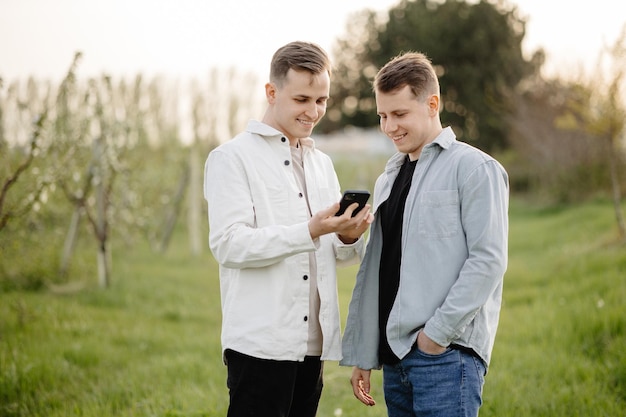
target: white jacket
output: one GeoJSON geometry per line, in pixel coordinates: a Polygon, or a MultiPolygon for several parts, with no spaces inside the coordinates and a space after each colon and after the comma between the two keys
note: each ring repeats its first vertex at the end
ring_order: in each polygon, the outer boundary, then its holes
{"type": "MultiPolygon", "coordinates": [[[[220,267],[221,302],[222,306],[222,348],[265,359],[303,361],[307,351],[309,300],[309,252],[315,251],[317,264],[317,283],[321,302],[319,318],[323,336],[322,360],[337,360],[341,359],[340,319],[336,283],[336,266],[357,263],[364,250],[363,238],[351,245],[344,245],[334,233],[312,240],[308,227],[309,216],[306,202],[297,184],[293,171],[289,142],[282,133],[263,123],[250,121],[246,131],[210,152],[205,167],[204,192],[209,212],[209,245],[220,267]]],[[[341,190],[331,159],[316,148],[311,138],[301,140],[306,185],[312,214],[339,201],[341,190]]]]}

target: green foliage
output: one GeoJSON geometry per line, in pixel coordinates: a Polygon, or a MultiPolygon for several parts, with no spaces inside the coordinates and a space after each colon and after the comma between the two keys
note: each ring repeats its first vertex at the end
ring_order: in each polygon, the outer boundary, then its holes
{"type": "MultiPolygon", "coordinates": [[[[67,257],[61,262],[61,249],[74,239],[69,232],[72,213],[80,213],[78,232],[82,238],[89,235],[105,242],[109,236],[120,234],[129,245],[141,234],[150,239],[157,239],[177,185],[185,174],[189,149],[178,138],[178,112],[171,111],[172,101],[166,84],[158,81],[145,82],[141,76],[136,77],[133,83],[104,76],[83,81],[78,78],[77,71],[81,54],[77,53],[64,79],[56,86],[29,79],[25,86],[19,82],[11,83],[5,92],[0,90],[1,124],[4,149],[0,154],[0,247],[6,256],[0,257],[0,288],[40,289],[63,278],[71,278],[66,269],[67,257]],[[54,231],[46,242],[36,235],[47,228],[54,231]]],[[[82,268],[68,272],[80,276],[82,268]]],[[[87,246],[95,252],[95,245],[87,246]]]]}
{"type": "Polygon", "coordinates": [[[105,75],[85,80],[79,77],[78,68],[81,54],[77,52],[64,78],[58,85],[29,79],[25,84],[16,80],[7,85],[0,79],[0,250],[0,289],[40,289],[61,279],[81,278],[82,268],[66,271],[74,250],[76,233],[81,236],[80,244],[92,250],[101,249],[101,265],[112,259],[105,251],[111,237],[120,237],[125,244],[132,245],[141,237],[146,238],[154,250],[166,249],[169,234],[185,209],[195,210],[194,219],[200,219],[204,209],[196,179],[201,178],[201,163],[190,163],[190,153],[200,162],[218,142],[223,131],[238,131],[240,119],[255,104],[251,97],[256,81],[252,76],[242,77],[233,70],[224,75],[216,69],[211,74],[208,86],[191,80],[190,90],[182,91],[177,81],[157,78],[146,80],[140,75],[131,80],[113,78],[105,75]],[[47,242],[34,234],[48,229],[55,231],[47,242]],[[194,201],[185,198],[190,185],[194,187],[194,201]],[[84,235],[92,235],[92,245],[85,245],[84,235]]]}
{"type": "MultiPolygon", "coordinates": [[[[0,417],[35,416],[225,416],[227,404],[226,370],[222,362],[219,332],[221,319],[217,265],[208,253],[199,259],[188,255],[185,235],[179,229],[169,252],[156,257],[145,242],[129,247],[114,245],[116,264],[112,285],[107,291],[96,289],[95,279],[88,279],[86,287],[76,292],[0,292],[0,417]]],[[[504,303],[492,362],[486,381],[481,417],[532,416],[568,417],[573,416],[620,415],[626,405],[626,320],[623,313],[623,300],[626,295],[626,256],[623,245],[616,244],[616,235],[610,203],[598,201],[575,207],[535,207],[515,199],[511,208],[510,261],[505,281],[504,303]]],[[[386,416],[380,371],[373,371],[373,394],[379,403],[374,407],[364,407],[354,398],[349,384],[350,370],[330,361],[325,367],[325,387],[318,416],[373,417],[386,416]]],[[[341,310],[345,317],[357,267],[340,269],[339,288],[341,310]]]]}
{"type": "Polygon", "coordinates": [[[220,361],[219,330],[219,291],[211,291],[217,284],[213,272],[216,267],[210,257],[191,259],[178,251],[167,257],[165,263],[155,262],[155,255],[145,247],[123,258],[116,271],[125,279],[116,279],[109,291],[100,291],[91,286],[76,294],[34,293],[15,292],[2,294],[0,332],[0,416],[63,416],[68,415],[99,416],[176,415],[184,410],[183,415],[225,415],[224,401],[214,401],[225,396],[224,369],[220,361]]]}
{"type": "MultiPolygon", "coordinates": [[[[94,261],[95,253],[94,245],[85,231],[79,234],[77,242],[76,255],[69,267],[65,276],[59,273],[61,254],[70,219],[68,215],[65,197],[57,190],[47,193],[46,205],[40,205],[34,210],[9,222],[0,235],[0,292],[18,290],[39,291],[44,290],[52,285],[64,284],[68,281],[82,282],[92,275],[95,269],[94,261]]],[[[17,188],[18,192],[24,188],[17,188]]]]}
{"type": "Polygon", "coordinates": [[[329,119],[323,122],[323,129],[330,130],[349,124],[365,127],[378,125],[371,83],[377,70],[391,58],[405,51],[419,51],[428,54],[439,73],[442,95],[442,122],[453,127],[459,138],[486,150],[505,147],[507,135],[507,116],[513,112],[509,98],[520,81],[539,69],[532,61],[526,61],[522,54],[521,44],[525,32],[525,23],[517,16],[516,7],[507,7],[484,0],[476,3],[454,0],[443,2],[429,0],[402,1],[390,9],[384,20],[367,10],[356,16],[348,28],[348,34],[337,43],[336,53],[337,59],[332,91],[333,102],[340,107],[343,114],[329,114],[329,119]]]}
{"type": "Polygon", "coordinates": [[[485,389],[485,406],[480,415],[560,416],[621,415],[625,405],[623,378],[615,375],[623,375],[626,364],[626,354],[621,347],[626,341],[626,319],[623,314],[623,299],[626,289],[626,258],[623,245],[616,244],[617,237],[609,203],[589,203],[576,208],[537,209],[526,206],[513,206],[510,253],[511,260],[505,280],[504,305],[491,367],[485,389]]]}
{"type": "Polygon", "coordinates": [[[600,52],[597,66],[593,72],[587,75],[582,74],[569,81],[558,79],[545,80],[540,77],[528,79],[515,97],[515,112],[510,119],[511,131],[508,139],[511,146],[503,161],[510,174],[512,190],[547,201],[565,203],[579,202],[600,196],[612,196],[616,223],[622,239],[626,243],[626,221],[623,214],[622,197],[626,191],[626,179],[624,143],[624,123],[626,112],[624,98],[626,51],[626,25],[614,45],[600,52]]]}

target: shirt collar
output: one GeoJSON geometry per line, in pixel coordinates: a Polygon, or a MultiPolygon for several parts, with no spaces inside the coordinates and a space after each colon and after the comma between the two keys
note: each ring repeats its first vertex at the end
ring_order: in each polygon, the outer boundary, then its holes
{"type": "Polygon", "coordinates": [[[437,144],[444,149],[448,149],[456,140],[456,137],[451,127],[448,126],[442,130],[432,143],[437,144]]]}
{"type": "MultiPolygon", "coordinates": [[[[266,138],[278,137],[282,137],[285,135],[278,130],[264,123],[254,120],[249,120],[246,130],[250,133],[257,134],[266,138]]],[[[299,139],[303,148],[315,149],[315,143],[313,139],[309,137],[299,139]]]]}
{"type": "MultiPolygon", "coordinates": [[[[440,133],[431,143],[425,146],[425,148],[431,147],[435,145],[435,144],[439,146],[443,149],[448,149],[456,141],[456,137],[451,127],[445,127],[440,133]]],[[[388,161],[386,165],[386,170],[391,170],[398,169],[404,162],[406,157],[405,153],[396,152],[388,161]]]]}
{"type": "Polygon", "coordinates": [[[266,137],[283,136],[281,132],[274,128],[268,125],[258,121],[254,120],[249,120],[246,130],[250,133],[255,134],[266,137]]]}

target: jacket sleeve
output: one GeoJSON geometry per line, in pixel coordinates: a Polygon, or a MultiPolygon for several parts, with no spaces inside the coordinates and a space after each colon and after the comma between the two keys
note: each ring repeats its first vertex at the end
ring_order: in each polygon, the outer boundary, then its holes
{"type": "Polygon", "coordinates": [[[319,242],[314,242],[311,238],[306,221],[290,225],[274,224],[258,227],[255,210],[269,211],[262,207],[256,208],[253,202],[253,187],[242,163],[229,152],[223,152],[218,148],[210,153],[205,165],[204,184],[204,194],[208,204],[209,226],[209,245],[214,256],[219,263],[229,268],[239,268],[262,267],[274,264],[297,253],[315,250],[319,242]]]}
{"type": "MultiPolygon", "coordinates": [[[[378,354],[379,334],[378,298],[379,284],[377,276],[377,266],[380,260],[378,248],[372,248],[372,244],[381,241],[373,238],[368,244],[365,256],[358,272],[349,307],[345,330],[342,340],[342,358],[340,362],[340,366],[357,366],[362,369],[380,369],[378,354]]],[[[376,233],[376,225],[373,223],[371,232],[376,233]]]]}
{"type": "Polygon", "coordinates": [[[466,239],[468,256],[462,267],[458,277],[441,306],[426,324],[424,331],[432,340],[443,346],[447,346],[462,333],[478,312],[485,304],[502,281],[507,267],[508,249],[508,176],[499,163],[493,159],[482,163],[470,173],[460,187],[461,218],[466,239]]]}

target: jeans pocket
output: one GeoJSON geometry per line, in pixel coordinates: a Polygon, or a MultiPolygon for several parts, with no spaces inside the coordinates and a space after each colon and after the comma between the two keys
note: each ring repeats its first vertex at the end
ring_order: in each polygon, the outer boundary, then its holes
{"type": "Polygon", "coordinates": [[[425,358],[433,358],[433,359],[437,358],[441,358],[449,354],[454,350],[447,346],[446,350],[440,353],[436,354],[428,353],[423,351],[417,347],[416,343],[414,349],[417,354],[425,358]]]}

